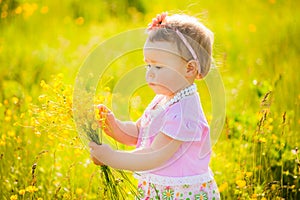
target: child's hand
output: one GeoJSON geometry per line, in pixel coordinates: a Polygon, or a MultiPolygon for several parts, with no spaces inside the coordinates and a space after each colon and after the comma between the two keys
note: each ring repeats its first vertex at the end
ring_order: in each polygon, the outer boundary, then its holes
{"type": "Polygon", "coordinates": [[[91,158],[94,163],[94,164],[99,165],[104,165],[108,163],[109,163],[109,159],[111,156],[113,152],[113,151],[110,147],[110,146],[105,144],[99,145],[93,142],[90,142],[89,144],[90,150],[90,154],[91,158]]]}

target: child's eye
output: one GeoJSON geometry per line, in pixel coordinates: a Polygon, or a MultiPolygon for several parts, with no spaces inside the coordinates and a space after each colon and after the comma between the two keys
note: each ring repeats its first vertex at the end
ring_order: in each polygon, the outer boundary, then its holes
{"type": "Polygon", "coordinates": [[[148,70],[150,70],[152,66],[153,67],[156,69],[161,69],[163,67],[159,66],[156,66],[148,64],[149,65],[147,65],[144,67],[148,70]]]}

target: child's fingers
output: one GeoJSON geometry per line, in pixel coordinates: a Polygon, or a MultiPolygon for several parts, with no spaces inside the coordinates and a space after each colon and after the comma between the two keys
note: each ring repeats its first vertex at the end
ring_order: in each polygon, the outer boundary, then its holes
{"type": "Polygon", "coordinates": [[[91,150],[94,150],[98,145],[94,142],[90,141],[92,142],[89,142],[89,146],[91,150]]]}
{"type": "Polygon", "coordinates": [[[109,113],[105,113],[101,112],[103,113],[99,113],[99,118],[98,122],[100,126],[101,127],[106,125],[110,123],[108,122],[112,119],[111,115],[113,115],[109,113]]]}
{"type": "Polygon", "coordinates": [[[114,120],[114,116],[113,113],[109,112],[111,113],[106,113],[106,118],[109,122],[110,121],[114,120]]]}
{"type": "Polygon", "coordinates": [[[98,108],[100,112],[106,112],[107,113],[111,111],[103,104],[98,104],[97,107],[98,108]]]}
{"type": "Polygon", "coordinates": [[[105,125],[111,125],[111,124],[115,119],[114,114],[111,112],[107,113],[107,112],[105,113],[101,112],[103,113],[99,113],[100,120],[99,121],[100,126],[105,125]]]}
{"type": "Polygon", "coordinates": [[[101,119],[106,117],[107,114],[112,112],[106,107],[106,106],[102,104],[98,104],[97,107],[99,111],[99,115],[101,119]]]}
{"type": "Polygon", "coordinates": [[[95,165],[100,165],[100,166],[105,164],[102,163],[94,157],[92,156],[91,155],[91,159],[95,165]]]}

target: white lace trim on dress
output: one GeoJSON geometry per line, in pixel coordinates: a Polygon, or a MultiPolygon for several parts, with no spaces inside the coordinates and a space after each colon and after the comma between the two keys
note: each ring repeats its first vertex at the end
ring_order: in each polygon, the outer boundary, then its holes
{"type": "Polygon", "coordinates": [[[148,173],[134,173],[134,177],[140,181],[146,181],[150,183],[157,184],[161,185],[168,186],[185,185],[198,184],[206,183],[213,180],[213,175],[211,171],[208,172],[200,175],[189,176],[181,177],[176,177],[162,176],[154,174],[148,173]]]}

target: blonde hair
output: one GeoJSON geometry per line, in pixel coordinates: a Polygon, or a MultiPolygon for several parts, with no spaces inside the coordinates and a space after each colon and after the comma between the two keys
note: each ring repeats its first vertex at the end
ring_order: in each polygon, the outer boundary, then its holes
{"type": "Polygon", "coordinates": [[[212,32],[197,19],[197,18],[190,16],[182,14],[175,14],[167,17],[164,25],[159,28],[151,29],[147,31],[149,35],[148,40],[152,42],[159,41],[175,42],[179,51],[184,59],[188,61],[193,59],[192,54],[179,36],[176,32],[176,30],[182,33],[193,49],[196,54],[200,67],[200,74],[202,78],[206,76],[210,69],[212,62],[212,49],[214,37],[212,32]]]}

